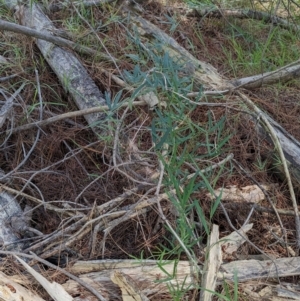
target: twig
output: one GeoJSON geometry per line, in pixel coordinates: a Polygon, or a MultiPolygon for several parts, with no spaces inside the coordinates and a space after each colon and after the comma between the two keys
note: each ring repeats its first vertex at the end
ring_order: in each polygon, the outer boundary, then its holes
{"type": "MultiPolygon", "coordinates": [[[[288,247],[286,230],[285,229],[283,225],[282,221],[278,212],[278,209],[276,208],[269,195],[265,188],[253,177],[252,177],[250,173],[245,170],[234,158],[233,161],[238,168],[243,171],[243,173],[255,183],[263,193],[271,206],[275,215],[276,215],[278,221],[281,229],[282,234],[285,239],[285,244],[287,252],[288,252],[287,246],[288,247]]],[[[254,206],[253,205],[252,210],[256,207],[254,206]]]]}
{"type": "MultiPolygon", "coordinates": [[[[205,173],[209,171],[211,171],[216,168],[219,167],[224,164],[233,159],[234,155],[232,153],[230,154],[224,159],[219,162],[200,171],[201,173],[205,173]]],[[[195,173],[191,173],[193,174],[189,174],[187,177],[188,180],[192,178],[197,174],[195,173]]]]}
{"type": "Polygon", "coordinates": [[[129,108],[130,107],[126,107],[126,108],[123,113],[117,125],[117,127],[115,131],[114,139],[113,150],[113,156],[112,156],[114,168],[115,167],[117,166],[117,160],[118,146],[120,130],[123,122],[126,116],[127,112],[129,108]]]}
{"type": "MultiPolygon", "coordinates": [[[[24,83],[18,88],[19,89],[12,94],[8,99],[3,91],[2,93],[2,89],[1,88],[1,93],[4,97],[6,99],[5,104],[1,107],[0,114],[0,128],[1,128],[5,121],[7,114],[9,113],[13,106],[13,102],[14,100],[20,93],[24,87],[25,85],[25,83],[24,83]]],[[[10,130],[9,132],[11,132],[10,130]]]]}
{"type": "Polygon", "coordinates": [[[5,77],[1,77],[0,80],[1,83],[5,82],[18,76],[19,76],[25,72],[21,72],[19,73],[10,75],[5,77]]]}
{"type": "Polygon", "coordinates": [[[73,8],[76,12],[79,17],[82,21],[83,22],[87,25],[94,34],[96,38],[99,42],[103,48],[106,52],[109,59],[114,64],[120,75],[122,75],[122,74],[117,63],[115,62],[117,61],[111,54],[108,50],[104,43],[103,42],[99,37],[99,36],[94,29],[87,20],[87,19],[82,16],[75,5],[73,5],[73,8]]]}
{"type": "MultiPolygon", "coordinates": [[[[25,157],[24,158],[18,165],[18,166],[13,169],[13,170],[6,174],[2,177],[0,179],[2,181],[12,175],[25,164],[34,150],[37,144],[40,137],[40,136],[41,131],[39,127],[36,135],[35,140],[32,146],[25,157]]],[[[40,86],[39,78],[37,69],[35,69],[37,85],[37,88],[40,106],[39,109],[40,121],[42,121],[43,115],[43,102],[41,93],[40,86]]],[[[23,84],[14,94],[12,97],[13,99],[15,94],[19,94],[19,93],[23,88],[25,84],[23,84]]]]}
{"type": "Polygon", "coordinates": [[[207,97],[218,97],[226,95],[230,93],[231,91],[231,89],[225,89],[227,90],[213,91],[203,91],[202,93],[200,92],[191,92],[186,94],[187,97],[196,97],[200,95],[201,95],[201,99],[207,97]]]}
{"type": "Polygon", "coordinates": [[[117,197],[97,207],[97,210],[101,213],[106,212],[109,210],[122,204],[123,200],[124,201],[130,196],[145,188],[147,186],[139,185],[129,190],[124,192],[124,193],[117,197]]]}
{"type": "Polygon", "coordinates": [[[114,170],[116,170],[120,172],[121,173],[123,173],[133,181],[138,183],[140,187],[141,186],[150,186],[155,184],[148,182],[141,182],[137,181],[131,177],[129,176],[121,170],[118,168],[125,165],[135,164],[135,162],[125,162],[120,164],[119,164],[115,167],[111,167],[100,175],[101,176],[96,177],[94,180],[84,187],[81,191],[77,196],[74,202],[77,202],[79,199],[88,188],[95,183],[105,175],[114,170]]]}
{"type": "MultiPolygon", "coordinates": [[[[143,195],[135,204],[131,205],[130,205],[128,209],[126,207],[126,213],[121,217],[113,220],[107,223],[104,231],[104,236],[102,240],[102,257],[104,257],[105,242],[106,240],[107,235],[112,231],[112,229],[119,225],[121,223],[133,218],[134,217],[138,215],[140,215],[146,212],[147,207],[151,206],[164,199],[168,199],[168,195],[167,193],[163,193],[150,198],[146,198],[146,195],[143,195]]],[[[153,190],[153,188],[149,190],[148,189],[148,193],[153,190]]],[[[172,191],[173,193],[176,191],[172,191]]]]}
{"type": "Polygon", "coordinates": [[[264,85],[269,84],[280,82],[284,82],[289,80],[292,78],[299,78],[300,72],[299,73],[300,67],[300,59],[285,66],[279,68],[273,71],[268,72],[256,75],[250,77],[242,78],[235,80],[231,83],[234,87],[232,91],[242,88],[250,89],[260,87],[264,85]]]}
{"type": "MultiPolygon", "coordinates": [[[[116,198],[97,207],[97,211],[101,214],[108,211],[120,206],[127,198],[133,194],[137,193],[137,192],[145,187],[146,186],[140,185],[132,189],[127,191],[121,195],[116,198]]],[[[90,251],[91,256],[94,254],[96,245],[97,237],[97,235],[100,230],[100,228],[101,224],[99,222],[94,228],[92,237],[91,246],[91,253],[90,251]]],[[[147,193],[143,195],[143,197],[148,193],[147,191],[147,193]]],[[[149,191],[153,189],[154,188],[147,190],[149,191]]]]}
{"type": "MultiPolygon", "coordinates": [[[[120,211],[104,214],[87,222],[74,234],[65,241],[62,245],[61,243],[55,248],[50,251],[44,253],[40,255],[41,257],[46,258],[53,256],[58,253],[72,245],[74,243],[86,236],[87,234],[91,232],[91,228],[98,223],[102,225],[99,225],[103,227],[106,225],[107,221],[106,219],[115,219],[125,214],[126,214],[126,210],[120,210],[120,211]],[[103,219],[103,221],[100,220],[103,219]]],[[[99,229],[100,231],[100,226],[99,229]]]]}
{"type": "Polygon", "coordinates": [[[291,29],[296,32],[299,32],[300,26],[292,23],[278,16],[264,12],[254,10],[246,9],[236,9],[232,10],[228,9],[224,10],[214,9],[208,8],[210,9],[195,9],[188,13],[189,16],[194,15],[199,16],[203,16],[222,17],[228,17],[230,16],[243,19],[246,18],[259,20],[272,23],[273,25],[277,25],[283,28],[287,29],[291,29]]]}
{"type": "Polygon", "coordinates": [[[48,209],[56,212],[60,212],[60,214],[63,210],[65,214],[71,216],[75,215],[74,214],[66,209],[62,209],[49,204],[48,202],[43,202],[43,201],[25,193],[21,192],[3,184],[0,184],[0,190],[2,189],[9,192],[14,194],[17,196],[21,196],[36,203],[43,205],[48,209]]]}
{"type": "MultiPolygon", "coordinates": [[[[63,120],[67,118],[72,118],[89,114],[108,111],[110,110],[110,107],[106,105],[102,106],[99,106],[71,112],[68,112],[57,116],[51,117],[45,120],[37,122],[31,123],[21,126],[17,127],[12,130],[12,133],[20,132],[21,131],[28,130],[35,127],[41,127],[46,126],[55,122],[63,120]]],[[[142,106],[147,104],[143,101],[136,101],[132,102],[124,102],[119,105],[118,108],[126,107],[130,105],[131,106],[142,106]]]]}
{"type": "MultiPolygon", "coordinates": [[[[272,71],[248,77],[236,79],[229,83],[233,86],[225,90],[217,91],[203,91],[202,94],[198,92],[191,92],[186,95],[188,97],[196,97],[201,95],[201,99],[204,98],[223,96],[238,90],[242,88],[249,89],[257,88],[258,87],[280,81],[281,82],[290,80],[292,78],[299,78],[300,74],[300,59],[289,64],[272,71]]],[[[226,104],[219,103],[217,104],[211,103],[207,103],[203,102],[203,103],[194,102],[190,101],[191,103],[200,105],[213,106],[229,106],[226,104]]],[[[234,109],[232,106],[228,108],[234,109]]]]}
{"type": "Polygon", "coordinates": [[[246,103],[252,107],[267,128],[270,134],[274,144],[279,154],[283,167],[289,189],[290,194],[294,211],[295,213],[295,220],[296,240],[297,254],[299,254],[300,244],[300,221],[299,214],[296,197],[295,194],[293,187],[285,156],[282,149],[280,142],[272,126],[268,120],[265,115],[251,100],[241,93],[237,92],[245,102],[246,103]]]}
{"type": "Polygon", "coordinates": [[[27,252],[35,250],[49,244],[56,239],[57,239],[71,232],[77,230],[86,220],[87,222],[87,216],[76,216],[72,218],[71,219],[72,222],[74,219],[79,217],[81,219],[75,222],[71,225],[67,227],[64,226],[62,230],[58,231],[55,233],[50,234],[50,236],[38,243],[37,243],[23,251],[26,252],[27,252]]]}
{"type": "MultiPolygon", "coordinates": [[[[69,154],[66,154],[64,158],[40,170],[31,172],[33,173],[27,181],[26,179],[26,184],[24,185],[22,189],[17,195],[23,195],[21,194],[30,182],[32,185],[32,181],[35,176],[43,172],[49,172],[48,169],[50,169],[50,168],[58,165],[64,162],[78,154],[84,150],[84,148],[79,148],[75,154],[75,149],[69,157],[67,155],[69,154]]],[[[62,209],[58,208],[54,211],[58,212],[62,212],[66,211],[66,209],[62,209]]],[[[87,148],[93,145],[98,143],[98,141],[91,143],[84,147],[86,147],[87,148]]],[[[45,205],[45,203],[43,200],[39,200],[39,204],[41,205],[45,205]]],[[[26,171],[25,174],[31,173],[30,171],[26,171]]],[[[49,202],[46,203],[49,204],[49,202]]],[[[20,174],[22,173],[17,173],[20,174]]]]}
{"type": "MultiPolygon", "coordinates": [[[[269,208],[267,208],[260,206],[256,204],[254,204],[254,209],[261,212],[266,212],[276,214],[273,209],[269,208]]],[[[295,216],[295,212],[291,210],[277,209],[278,214],[290,216],[295,216]]],[[[249,205],[251,205],[250,203],[249,205]]]]}
{"type": "Polygon", "coordinates": [[[35,30],[31,28],[17,24],[1,20],[0,21],[0,29],[22,34],[28,36],[44,40],[62,47],[67,47],[75,51],[77,51],[81,53],[90,55],[103,58],[104,59],[111,60],[111,57],[102,54],[98,51],[90,48],[68,40],[63,38],[54,36],[54,35],[44,32],[35,30]]]}
{"type": "MultiPolygon", "coordinates": [[[[118,168],[115,168],[118,172],[122,174],[130,180],[135,183],[142,185],[146,185],[151,186],[155,185],[155,184],[151,182],[141,181],[134,178],[124,171],[117,167],[118,168]]],[[[130,164],[136,164],[136,162],[131,162],[127,163],[127,165],[130,164]]]]}

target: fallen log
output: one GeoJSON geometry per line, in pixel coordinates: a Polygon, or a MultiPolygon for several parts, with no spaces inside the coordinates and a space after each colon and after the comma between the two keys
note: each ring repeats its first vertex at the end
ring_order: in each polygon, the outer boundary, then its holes
{"type": "Polygon", "coordinates": [[[248,77],[237,79],[230,82],[235,87],[242,87],[247,89],[251,89],[258,88],[262,86],[269,85],[277,83],[283,83],[291,80],[300,77],[300,68],[299,61],[291,63],[287,66],[282,67],[276,70],[271,72],[267,72],[260,74],[248,77]]]}
{"type": "MultiPolygon", "coordinates": [[[[208,89],[227,92],[230,91],[234,92],[235,88],[241,86],[250,89],[256,88],[266,84],[281,82],[281,80],[286,81],[300,76],[299,70],[300,66],[298,61],[283,67],[275,71],[264,74],[237,80],[231,81],[221,76],[213,66],[208,63],[199,60],[192,55],[172,38],[156,26],[138,15],[130,14],[131,21],[130,26],[137,32],[144,37],[159,40],[164,46],[165,51],[169,53],[174,60],[182,62],[186,64],[192,64],[193,70],[191,77],[203,85],[204,91],[208,89]]],[[[300,189],[300,143],[274,120],[265,113],[263,113],[267,118],[274,129],[279,140],[292,175],[293,184],[300,189]]],[[[264,140],[267,136],[269,142],[273,144],[271,137],[263,126],[255,127],[253,124],[253,130],[257,132],[264,140]]]]}
{"type": "MultiPolygon", "coordinates": [[[[176,285],[183,282],[189,288],[197,287],[194,276],[191,272],[191,267],[189,263],[182,264],[182,262],[177,263],[173,262],[167,263],[160,267],[158,262],[151,263],[150,271],[141,263],[137,264],[135,260],[128,268],[135,271],[127,271],[136,282],[142,287],[144,279],[147,285],[148,294],[153,294],[157,292],[164,292],[163,288],[158,286],[156,282],[159,280],[165,280],[165,289],[168,288],[166,283],[170,284],[170,281],[175,280],[171,285],[176,285]],[[145,276],[149,271],[152,280],[147,282],[145,276]],[[179,280],[177,273],[174,276],[174,270],[180,271],[181,275],[179,280]],[[170,280],[166,279],[171,275],[174,279],[170,280]],[[141,270],[134,270],[138,265],[141,270]],[[168,272],[164,275],[165,271],[168,272]]],[[[189,68],[191,61],[195,69],[193,72],[199,81],[202,82],[207,89],[220,90],[226,88],[231,89],[232,85],[226,80],[221,77],[213,67],[192,57],[185,49],[178,47],[177,42],[162,33],[159,29],[137,17],[134,24],[138,25],[142,24],[144,32],[156,38],[160,38],[166,46],[167,51],[174,54],[173,58],[182,58],[189,68]]],[[[286,262],[283,263],[275,261],[270,261],[263,267],[266,269],[273,265],[276,267],[276,275],[273,270],[265,272],[265,270],[258,272],[245,268],[241,274],[237,274],[243,279],[255,279],[255,277],[264,277],[264,275],[275,277],[282,274],[283,277],[291,275],[291,270],[284,270],[286,262]],[[254,275],[245,275],[246,272],[250,272],[254,275]],[[278,266],[282,268],[281,274],[279,272],[278,266]]],[[[91,284],[98,285],[100,290],[103,284],[108,284],[103,289],[109,289],[113,284],[111,281],[111,275],[106,275],[107,271],[102,274],[92,273],[81,277],[86,277],[87,281],[91,281],[91,284]]],[[[299,143],[290,136],[288,142],[280,140],[285,153],[286,158],[289,160],[288,154],[291,149],[290,157],[295,161],[299,157],[299,143]],[[286,143],[290,143],[288,149],[286,143]]],[[[235,275],[236,265],[228,266],[222,265],[221,268],[225,270],[218,277],[218,281],[223,281],[224,278],[232,281],[232,275],[235,275]]],[[[104,268],[109,270],[122,268],[116,264],[112,268],[109,261],[102,261],[104,268]]],[[[74,92],[78,88],[77,83],[78,78],[74,77],[73,81],[75,90],[70,90],[74,92]]],[[[81,97],[80,99],[85,104],[85,96],[79,88],[81,97]]],[[[279,128],[273,120],[268,117],[270,122],[274,128],[279,128]]],[[[52,50],[50,46],[45,53],[47,57],[52,50]]],[[[282,132],[284,137],[288,136],[281,128],[277,136],[282,132]]],[[[244,261],[237,261],[239,269],[244,261]]],[[[64,88],[69,91],[69,84],[64,88]]],[[[260,129],[266,134],[264,128],[260,129]]],[[[94,121],[99,121],[98,116],[94,121]]],[[[252,261],[251,266],[255,266],[252,261]]],[[[122,271],[126,275],[126,270],[122,271]]],[[[41,43],[47,43],[42,40],[41,43]]],[[[51,46],[55,49],[57,46],[51,46]]],[[[258,265],[261,263],[256,261],[258,265]]],[[[296,273],[300,273],[297,269],[296,273]]]]}
{"type": "MultiPolygon", "coordinates": [[[[80,274],[78,277],[96,289],[100,290],[103,295],[107,296],[108,300],[118,300],[113,298],[119,295],[118,290],[118,286],[111,281],[111,273],[118,271],[130,277],[137,285],[142,292],[147,296],[158,294],[169,294],[169,287],[175,286],[179,287],[183,290],[190,290],[199,287],[199,284],[195,281],[196,277],[192,273],[192,265],[187,261],[166,261],[160,262],[153,260],[144,260],[140,261],[134,260],[98,260],[94,261],[79,261],[69,268],[69,271],[76,274],[80,274]]],[[[300,257],[294,257],[292,258],[282,258],[271,260],[240,260],[222,264],[217,275],[217,284],[220,285],[225,281],[234,282],[237,278],[238,283],[253,280],[259,280],[262,284],[264,279],[277,278],[292,276],[296,276],[300,275],[300,257]]],[[[72,280],[68,280],[63,286],[69,294],[82,294],[80,285],[72,280]]]]}
{"type": "MultiPolygon", "coordinates": [[[[148,296],[156,294],[169,294],[168,285],[179,287],[183,290],[189,290],[198,286],[194,278],[196,276],[191,273],[192,269],[190,262],[186,261],[163,261],[160,263],[154,260],[99,260],[97,261],[77,261],[74,266],[69,268],[69,272],[77,274],[82,273],[79,277],[81,279],[91,286],[98,290],[109,300],[121,300],[120,297],[119,288],[111,279],[111,274],[116,271],[126,275],[132,279],[136,284],[144,295],[148,296]]],[[[80,295],[81,287],[74,281],[68,280],[63,286],[68,293],[80,295]]]]}
{"type": "MultiPolygon", "coordinates": [[[[87,109],[93,107],[106,105],[106,101],[103,97],[103,93],[100,91],[78,59],[72,53],[44,40],[38,39],[37,38],[36,43],[41,52],[48,63],[57,76],[65,91],[71,95],[77,106],[81,110],[87,109]]],[[[34,3],[30,5],[19,5],[19,2],[14,0],[5,0],[4,2],[7,7],[12,10],[18,15],[20,24],[34,28],[38,31],[49,33],[55,32],[55,28],[49,18],[44,13],[38,4],[34,3]]],[[[101,112],[89,114],[84,116],[89,125],[95,133],[100,134],[103,130],[100,124],[105,118],[107,114],[101,112]]]]}

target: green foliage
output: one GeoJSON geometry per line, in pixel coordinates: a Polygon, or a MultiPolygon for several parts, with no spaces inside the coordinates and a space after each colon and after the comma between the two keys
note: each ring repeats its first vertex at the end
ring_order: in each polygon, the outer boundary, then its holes
{"type": "MultiPolygon", "coordinates": [[[[204,172],[201,172],[197,162],[201,160],[211,160],[223,154],[230,136],[226,133],[224,116],[216,121],[209,112],[199,120],[191,117],[197,105],[189,102],[186,95],[193,90],[193,79],[184,72],[185,64],[174,60],[165,52],[162,44],[157,40],[148,44],[143,44],[138,35],[130,36],[131,45],[135,45],[135,51],[127,55],[135,64],[133,71],[124,71],[124,79],[131,85],[135,87],[132,98],[152,90],[159,95],[159,99],[165,101],[166,107],[159,106],[155,107],[150,129],[152,137],[158,157],[164,164],[165,171],[163,183],[168,191],[175,188],[175,193],[169,193],[169,198],[176,213],[175,230],[181,242],[171,235],[165,236],[165,243],[160,245],[152,255],[157,259],[180,259],[185,251],[182,245],[193,255],[195,248],[199,248],[204,237],[210,234],[210,222],[220,201],[220,196],[211,206],[211,210],[208,216],[205,215],[197,198],[197,193],[204,189],[212,192],[222,172],[222,166],[219,172],[215,173],[208,169],[204,172]],[[191,170],[185,167],[192,165],[196,170],[195,174],[191,177],[191,170]],[[203,230],[199,232],[196,223],[200,224],[203,230]],[[192,215],[195,219],[189,219],[192,215]]],[[[174,300],[181,300],[185,292],[184,285],[179,286],[173,283],[169,285],[169,290],[174,300]]],[[[165,271],[163,265],[158,264],[166,281],[173,277],[165,271]]],[[[198,97],[201,98],[201,89],[198,97]]]]}
{"type": "Polygon", "coordinates": [[[194,6],[202,8],[201,7],[209,8],[208,7],[208,6],[215,7],[215,5],[213,1],[209,0],[184,0],[184,2],[185,2],[192,7],[194,6]]]}
{"type": "MultiPolygon", "coordinates": [[[[154,64],[156,68],[151,74],[151,76],[147,73],[142,74],[139,68],[137,68],[134,79],[127,76],[128,79],[133,80],[137,79],[148,87],[159,89],[164,96],[168,99],[166,109],[162,111],[159,107],[154,110],[156,114],[152,121],[151,128],[152,138],[155,144],[155,148],[159,157],[163,162],[165,166],[164,186],[176,189],[176,193],[168,195],[178,215],[176,223],[176,231],[184,245],[193,253],[193,248],[201,241],[202,237],[198,236],[195,226],[194,221],[189,221],[188,217],[194,210],[199,218],[199,222],[203,225],[207,235],[209,232],[209,224],[206,220],[198,200],[193,196],[196,192],[207,187],[208,181],[204,175],[197,171],[192,178],[188,178],[190,171],[184,168],[186,163],[194,164],[196,159],[211,159],[221,154],[222,149],[229,139],[229,136],[224,135],[224,117],[216,122],[213,121],[210,114],[207,115],[207,121],[200,124],[193,121],[190,116],[191,112],[195,109],[195,105],[191,104],[185,100],[184,95],[192,90],[191,80],[187,77],[179,78],[178,73],[180,66],[174,62],[165,54],[160,57],[153,53],[154,64]],[[199,148],[207,150],[199,155],[198,153],[199,148]],[[202,180],[198,179],[201,174],[202,180]],[[159,65],[161,70],[157,71],[159,65]],[[164,156],[166,150],[168,155],[164,156]]],[[[181,245],[177,242],[175,238],[168,239],[169,247],[165,246],[161,246],[161,250],[164,255],[180,257],[183,251],[181,245]]],[[[216,207],[214,206],[210,215],[211,218],[216,207]]]]}
{"type": "Polygon", "coordinates": [[[233,283],[229,284],[225,281],[224,282],[223,287],[223,291],[225,295],[225,296],[220,294],[218,296],[225,300],[236,301],[241,300],[240,296],[238,294],[238,283],[237,272],[235,272],[234,275],[234,279],[233,283]]]}
{"type": "Polygon", "coordinates": [[[270,33],[266,32],[270,26],[254,20],[252,21],[231,20],[234,26],[229,37],[231,45],[230,49],[223,47],[223,51],[227,57],[229,65],[236,76],[245,75],[245,74],[252,75],[256,73],[270,71],[289,63],[297,59],[297,42],[298,38],[291,32],[276,27],[271,30],[270,33]]]}

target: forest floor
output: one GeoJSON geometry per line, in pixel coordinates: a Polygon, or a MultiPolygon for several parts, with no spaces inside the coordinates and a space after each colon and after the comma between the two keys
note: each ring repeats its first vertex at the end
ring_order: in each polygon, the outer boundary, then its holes
{"type": "MultiPolygon", "coordinates": [[[[235,95],[227,95],[216,100],[225,106],[203,106],[175,107],[180,101],[164,92],[161,96],[167,104],[165,108],[151,110],[146,106],[118,109],[108,123],[106,136],[97,138],[83,117],[59,121],[44,127],[30,157],[21,166],[20,164],[36,140],[36,130],[22,131],[6,136],[8,132],[3,130],[1,137],[0,168],[7,174],[14,171],[3,183],[14,189],[63,208],[71,207],[82,208],[92,217],[98,214],[94,209],[138,186],[137,191],[122,203],[122,208],[132,205],[144,196],[154,194],[155,186],[141,184],[158,170],[158,159],[163,152],[152,145],[156,139],[156,146],[166,143],[170,146],[162,189],[174,187],[180,192],[181,179],[194,171],[193,166],[200,171],[220,161],[232,153],[245,172],[228,163],[219,170],[208,171],[206,178],[212,189],[235,187],[240,188],[254,184],[253,180],[269,187],[269,194],[277,209],[292,209],[287,183],[277,170],[274,161],[274,150],[268,141],[258,136],[249,120],[245,116],[245,111],[235,95]],[[133,162],[133,157],[138,155],[146,160],[147,166],[142,165],[134,166],[133,170],[112,168],[116,139],[118,135],[132,142],[124,145],[120,138],[118,164],[133,162]],[[167,124],[178,131],[178,136],[169,136],[167,124]],[[176,113],[182,119],[176,123],[176,113]],[[159,130],[163,134],[157,139],[159,130]]],[[[183,17],[179,7],[170,9],[154,1],[143,6],[142,16],[172,37],[199,60],[209,63],[225,78],[232,80],[274,70],[296,60],[300,49],[298,34],[260,21],[248,19],[203,17],[183,17]]],[[[97,240],[91,248],[93,230],[74,242],[70,247],[48,259],[63,266],[79,260],[147,258],[156,258],[187,260],[187,256],[159,217],[159,210],[155,205],[150,209],[113,227],[107,236],[103,247],[104,232],[96,233],[97,240]]],[[[38,70],[43,102],[43,119],[77,110],[70,96],[63,88],[33,41],[21,35],[3,31],[0,38],[5,42],[0,46],[1,54],[12,63],[1,66],[3,76],[18,74],[17,78],[1,84],[1,88],[7,90],[16,89],[20,82],[27,82],[13,109],[13,118],[7,122],[7,129],[39,120],[40,116],[35,69],[38,70]]],[[[233,231],[221,209],[213,207],[205,181],[195,179],[188,195],[176,195],[182,200],[186,197],[186,203],[177,207],[168,198],[161,202],[164,214],[200,263],[206,259],[202,248],[207,242],[208,233],[203,228],[218,224],[221,238],[233,231]],[[194,217],[195,224],[206,221],[206,226],[191,228],[198,234],[195,242],[183,222],[181,214],[194,217]]],[[[94,27],[105,45],[107,52],[118,59],[117,65],[122,74],[126,71],[136,78],[132,81],[143,82],[133,71],[138,64],[142,71],[157,65],[145,56],[145,48],[136,53],[136,39],[127,32],[126,18],[115,20],[118,10],[115,6],[103,6],[80,10],[94,27]]],[[[268,114],[300,142],[300,82],[296,79],[285,83],[279,83],[250,90],[242,90],[260,108],[268,114]]],[[[287,251],[275,234],[281,235],[277,217],[272,213],[254,211],[249,222],[255,224],[247,235],[250,241],[272,258],[288,257],[287,251]]],[[[106,92],[112,102],[117,99],[120,88],[102,69],[118,75],[117,67],[110,62],[96,60],[92,57],[77,55],[102,93],[106,92]]],[[[79,43],[95,45],[96,38],[90,36],[89,28],[80,21],[73,10],[65,9],[48,15],[57,27],[66,30],[79,43]]],[[[18,200],[22,208],[29,204],[33,207],[31,226],[46,235],[53,233],[64,224],[66,217],[38,205],[19,195],[18,200]]],[[[224,201],[224,205],[233,225],[238,229],[243,225],[251,209],[249,204],[224,201]]],[[[295,242],[295,220],[289,216],[281,215],[289,244],[295,242]]],[[[234,260],[258,254],[258,250],[246,243],[230,259],[234,260]]],[[[12,275],[17,268],[9,258],[0,269],[12,275]]],[[[52,280],[63,282],[61,275],[50,269],[47,273],[52,280]]],[[[270,208],[268,201],[264,199],[259,206],[270,208]]],[[[129,92],[123,91],[120,99],[128,98],[129,92]]],[[[299,277],[293,277],[285,280],[296,283],[299,277]]],[[[252,300],[241,293],[239,300],[252,300]]],[[[47,249],[35,249],[40,255],[47,249]]],[[[190,300],[196,300],[195,294],[190,293],[190,300]]],[[[299,187],[295,187],[296,195],[299,199],[299,187]]],[[[233,286],[228,289],[227,296],[234,290],[233,286]]],[[[8,12],[7,19],[12,20],[8,12]]],[[[219,292],[225,291],[219,286],[219,292]]]]}

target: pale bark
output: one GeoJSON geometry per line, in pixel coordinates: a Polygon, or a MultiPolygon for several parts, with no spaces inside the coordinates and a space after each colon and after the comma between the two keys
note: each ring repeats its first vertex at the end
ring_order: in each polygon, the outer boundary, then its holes
{"type": "MultiPolygon", "coordinates": [[[[67,47],[74,50],[82,53],[85,54],[96,56],[100,56],[100,53],[95,50],[88,47],[82,46],[76,43],[61,37],[57,36],[55,36],[49,33],[36,30],[28,27],[13,23],[2,20],[0,20],[0,29],[22,34],[31,37],[44,40],[55,44],[62,47],[67,47]]],[[[52,33],[56,35],[56,30],[52,33]]],[[[58,31],[57,33],[59,33],[59,29],[58,31]]],[[[53,30],[55,30],[54,27],[53,30]]]]}
{"type": "MultiPolygon", "coordinates": [[[[77,261],[74,266],[68,270],[73,273],[82,273],[79,277],[93,287],[101,291],[102,294],[107,296],[107,300],[119,300],[117,299],[112,299],[118,295],[118,286],[111,281],[110,277],[113,272],[118,271],[129,276],[146,296],[157,294],[169,294],[168,286],[173,285],[179,287],[183,290],[187,289],[189,290],[199,286],[195,281],[196,277],[192,273],[192,265],[187,261],[180,261],[177,263],[173,261],[160,262],[152,260],[100,260],[98,261],[77,261]],[[169,276],[172,275],[175,277],[171,280],[169,276]],[[167,281],[157,281],[165,279],[167,281]],[[162,268],[158,267],[161,263],[162,268]]],[[[260,280],[261,285],[265,279],[293,276],[300,276],[300,257],[294,257],[292,258],[283,258],[271,260],[240,260],[227,263],[221,265],[220,270],[217,274],[217,284],[223,284],[225,281],[234,282],[236,278],[239,283],[252,280],[260,280]]],[[[74,281],[70,280],[63,285],[67,292],[71,294],[81,294],[81,286],[74,281]]]]}
{"type": "MultiPolygon", "coordinates": [[[[142,35],[161,41],[165,49],[175,61],[178,61],[186,65],[187,70],[192,72],[190,74],[199,84],[203,85],[204,90],[215,90],[220,91],[224,90],[226,95],[230,90],[233,94],[236,87],[240,86],[248,88],[253,88],[261,86],[263,84],[270,84],[288,80],[300,76],[300,65],[298,61],[281,68],[275,71],[264,74],[233,81],[228,80],[220,75],[214,67],[208,63],[198,60],[172,38],[165,33],[156,26],[139,16],[135,16],[131,14],[131,21],[130,26],[136,29],[142,35]]],[[[300,143],[291,135],[281,127],[278,123],[265,113],[264,112],[275,131],[282,146],[284,154],[291,171],[293,180],[293,184],[300,188],[300,143]]],[[[269,136],[268,132],[261,126],[252,129],[256,131],[259,127],[259,134],[264,138],[269,136]]],[[[272,143],[271,139],[269,138],[270,143],[272,143]]]]}
{"type": "MultiPolygon", "coordinates": [[[[106,104],[105,100],[102,93],[98,88],[80,62],[73,53],[72,53],[44,40],[37,39],[36,43],[44,57],[55,73],[64,89],[70,94],[80,110],[87,109],[91,107],[102,106],[106,104]]],[[[3,1],[9,9],[19,11],[20,23],[28,27],[32,27],[39,31],[49,33],[56,31],[53,24],[38,5],[34,3],[28,7],[24,6],[21,7],[17,6],[18,1],[8,0],[3,1]]],[[[106,115],[105,113],[93,113],[84,116],[93,131],[99,134],[102,132],[101,125],[104,122],[106,115]]]]}
{"type": "Polygon", "coordinates": [[[14,230],[11,223],[11,216],[18,217],[21,219],[24,213],[21,208],[18,202],[14,197],[9,194],[5,192],[1,192],[0,195],[0,243],[1,247],[3,247],[7,250],[11,250],[20,251],[24,247],[24,243],[18,242],[19,239],[18,234],[14,230]]]}
{"type": "Polygon", "coordinates": [[[220,75],[214,67],[210,64],[199,60],[192,55],[183,47],[178,44],[175,39],[171,37],[152,23],[137,15],[130,14],[131,21],[129,25],[132,28],[136,29],[141,35],[149,37],[150,36],[154,39],[159,40],[164,47],[164,49],[170,56],[174,61],[179,63],[183,65],[182,71],[186,74],[190,75],[193,78],[206,89],[215,90],[222,90],[225,88],[233,87],[228,81],[220,75]]]}
{"type": "Polygon", "coordinates": [[[201,287],[202,289],[200,293],[200,300],[204,301],[208,301],[212,300],[213,294],[210,292],[214,292],[216,288],[216,280],[219,269],[222,262],[222,256],[221,247],[219,243],[219,227],[214,224],[210,235],[209,242],[206,248],[206,260],[204,265],[204,269],[202,275],[201,287]]]}
{"type": "Polygon", "coordinates": [[[300,77],[300,66],[299,61],[280,68],[274,71],[264,73],[248,77],[237,79],[230,82],[235,87],[242,87],[248,89],[258,88],[262,86],[275,84],[278,83],[284,83],[293,79],[300,77]]]}

